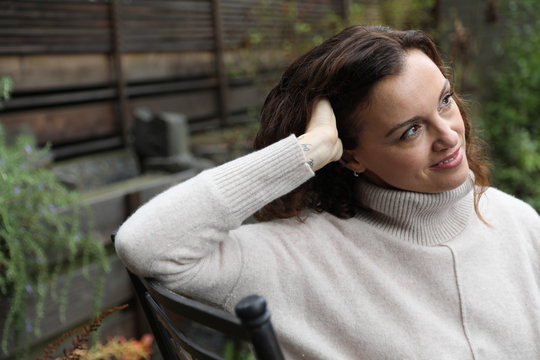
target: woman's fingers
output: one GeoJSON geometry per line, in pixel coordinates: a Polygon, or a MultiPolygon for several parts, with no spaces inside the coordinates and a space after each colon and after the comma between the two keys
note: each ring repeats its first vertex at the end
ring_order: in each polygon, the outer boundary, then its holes
{"type": "Polygon", "coordinates": [[[313,128],[320,126],[330,126],[335,132],[337,138],[336,118],[330,103],[326,97],[315,102],[313,106],[312,115],[307,127],[306,132],[313,128]]]}

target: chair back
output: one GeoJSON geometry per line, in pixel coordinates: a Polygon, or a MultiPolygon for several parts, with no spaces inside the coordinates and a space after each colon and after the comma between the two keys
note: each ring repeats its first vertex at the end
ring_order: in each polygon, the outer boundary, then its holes
{"type": "MultiPolygon", "coordinates": [[[[270,314],[264,297],[253,295],[243,298],[235,307],[236,316],[206,304],[170,291],[154,279],[142,278],[126,269],[134,287],[136,295],[141,305],[153,333],[157,345],[164,360],[225,360],[221,356],[204,347],[196,337],[190,337],[171,317],[187,320],[214,330],[224,335],[237,343],[241,341],[249,343],[257,360],[280,360],[284,359],[282,352],[270,320],[270,314]]],[[[114,233],[110,236],[114,242],[114,233]]]]}

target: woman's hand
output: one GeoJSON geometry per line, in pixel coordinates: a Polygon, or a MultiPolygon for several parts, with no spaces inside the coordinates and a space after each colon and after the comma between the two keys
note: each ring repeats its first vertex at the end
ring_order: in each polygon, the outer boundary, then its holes
{"type": "Polygon", "coordinates": [[[313,104],[312,115],[304,134],[298,138],[299,143],[303,149],[307,163],[309,164],[314,171],[319,170],[327,164],[331,162],[340,160],[343,153],[342,143],[338,136],[336,124],[336,119],[330,103],[326,98],[318,100],[313,104]]]}

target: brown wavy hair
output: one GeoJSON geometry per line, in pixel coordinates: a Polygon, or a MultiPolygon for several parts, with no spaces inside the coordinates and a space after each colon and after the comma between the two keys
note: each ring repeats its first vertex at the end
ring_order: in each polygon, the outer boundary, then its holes
{"type": "MultiPolygon", "coordinates": [[[[385,27],[352,26],[330,38],[297,59],[286,69],[279,82],[268,94],[261,112],[261,125],[254,142],[255,149],[261,149],[292,134],[299,136],[304,133],[311,115],[312,106],[318,98],[325,97],[329,99],[336,116],[338,132],[345,150],[354,150],[358,145],[358,136],[363,122],[357,117],[357,110],[368,104],[370,93],[374,85],[384,77],[399,74],[403,66],[406,52],[411,49],[419,49],[425,53],[452,83],[452,77],[444,64],[434,42],[424,33],[416,30],[404,31],[395,31],[385,27]]],[[[333,162],[318,170],[313,178],[291,192],[267,205],[255,216],[260,220],[279,218],[299,217],[300,211],[307,208],[328,212],[342,218],[353,217],[357,210],[353,195],[355,180],[350,171],[337,162],[333,162]]],[[[475,209],[479,217],[478,204],[481,195],[491,183],[491,176],[480,141],[472,133],[472,128],[461,99],[453,95],[463,118],[465,127],[466,153],[469,165],[475,177],[475,209]]]]}

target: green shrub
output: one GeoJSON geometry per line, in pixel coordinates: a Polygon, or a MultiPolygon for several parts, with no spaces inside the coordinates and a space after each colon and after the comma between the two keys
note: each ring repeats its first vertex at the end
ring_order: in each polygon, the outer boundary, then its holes
{"type": "Polygon", "coordinates": [[[491,71],[492,84],[488,99],[483,108],[481,125],[491,149],[491,156],[494,165],[493,174],[495,186],[528,202],[540,211],[540,129],[538,117],[540,112],[540,3],[536,0],[507,0],[502,3],[502,13],[505,17],[504,26],[507,37],[497,44],[497,49],[503,61],[501,68],[491,71]]]}
{"type": "Polygon", "coordinates": [[[86,272],[91,262],[98,262],[103,270],[109,268],[103,244],[91,236],[89,231],[84,231],[81,219],[89,223],[89,214],[78,194],[66,189],[43,164],[47,158],[47,149],[38,149],[31,137],[19,136],[13,146],[7,146],[5,130],[0,125],[0,292],[3,298],[9,299],[9,310],[5,316],[2,331],[2,350],[6,354],[10,334],[39,333],[40,321],[44,315],[44,305],[47,294],[59,299],[61,305],[59,313],[62,317],[69,281],[65,283],[61,289],[56,289],[55,282],[60,274],[68,273],[77,266],[81,265],[86,272]],[[29,308],[28,300],[35,298],[35,307],[29,308]]]}
{"type": "Polygon", "coordinates": [[[9,77],[1,77],[0,80],[0,109],[2,105],[2,102],[9,99],[10,98],[11,90],[12,92],[13,83],[12,79],[9,77]]]}

